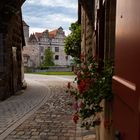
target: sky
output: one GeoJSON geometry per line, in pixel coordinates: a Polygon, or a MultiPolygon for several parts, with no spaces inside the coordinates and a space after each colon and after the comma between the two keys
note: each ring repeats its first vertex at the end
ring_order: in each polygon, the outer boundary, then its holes
{"type": "Polygon", "coordinates": [[[56,29],[60,27],[61,26],[64,30],[66,35],[68,35],[70,33],[69,28],[70,24],[73,22],[77,21],[78,16],[77,11],[78,3],[77,1],[79,0],[26,0],[22,7],[23,20],[30,26],[30,34],[34,32],[42,32],[47,29],[50,30],[56,29]]]}

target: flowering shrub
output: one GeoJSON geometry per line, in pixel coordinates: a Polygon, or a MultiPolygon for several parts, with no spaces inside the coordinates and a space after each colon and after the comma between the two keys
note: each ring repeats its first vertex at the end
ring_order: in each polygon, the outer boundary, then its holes
{"type": "Polygon", "coordinates": [[[88,128],[91,126],[93,127],[100,124],[100,120],[98,117],[98,113],[102,111],[101,102],[103,99],[107,100],[111,100],[112,98],[112,92],[111,88],[112,82],[112,77],[113,71],[112,66],[108,63],[106,63],[102,72],[98,73],[98,65],[95,59],[91,59],[93,60],[86,62],[85,63],[83,59],[76,61],[75,73],[76,75],[75,81],[77,84],[77,86],[75,87],[69,82],[67,86],[68,90],[67,91],[70,95],[74,97],[74,101],[73,106],[75,110],[75,112],[73,116],[73,120],[76,124],[78,121],[80,117],[82,121],[82,126],[88,128]]]}

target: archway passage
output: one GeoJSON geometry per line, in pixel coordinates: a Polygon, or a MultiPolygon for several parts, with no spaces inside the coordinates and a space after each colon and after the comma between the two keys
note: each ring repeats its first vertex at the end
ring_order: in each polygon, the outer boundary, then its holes
{"type": "MultiPolygon", "coordinates": [[[[17,1],[13,1],[16,3],[10,3],[10,1],[5,1],[7,2],[8,6],[8,9],[4,7],[5,3],[3,3],[3,13],[1,17],[2,17],[1,24],[2,30],[0,31],[0,35],[1,39],[0,40],[2,53],[0,55],[2,62],[1,60],[0,79],[0,89],[1,99],[4,99],[14,94],[17,90],[21,88],[22,84],[22,71],[21,67],[22,65],[21,50],[25,43],[23,36],[21,9],[21,4],[23,3],[17,3],[17,1]]],[[[46,112],[45,116],[49,113],[52,114],[51,109],[56,112],[53,113],[59,113],[57,114],[48,115],[51,117],[46,121],[52,121],[53,118],[55,120],[54,124],[50,122],[47,123],[47,124],[50,129],[52,127],[52,131],[53,133],[57,126],[58,127],[56,131],[57,135],[60,135],[60,140],[63,139],[82,139],[80,135],[81,134],[81,130],[76,133],[76,125],[72,122],[71,117],[71,111],[72,113],[70,106],[66,105],[69,103],[65,102],[68,98],[66,94],[65,95],[65,90],[64,89],[62,93],[62,88],[58,89],[58,87],[52,84],[51,89],[52,89],[51,93],[54,93],[54,88],[57,94],[53,97],[51,99],[45,106],[48,107],[48,103],[49,104],[49,108],[44,108],[44,106],[42,107],[43,111],[42,111],[41,115],[43,115],[45,110],[50,110],[50,112],[46,112]],[[59,115],[61,112],[63,116],[59,115]],[[58,121],[57,118],[62,120],[58,121]],[[49,126],[48,124],[52,125],[53,126],[49,126]],[[60,94],[59,95],[59,91],[60,89],[60,94]],[[59,97],[60,95],[60,99],[59,101],[59,97]],[[56,105],[57,102],[57,107],[56,105]]],[[[4,126],[5,124],[9,127],[13,122],[10,121],[11,124],[6,124],[5,121],[8,118],[12,118],[16,119],[20,117],[29,111],[28,108],[33,109],[30,105],[38,100],[34,93],[37,93],[37,97],[43,95],[38,93],[40,89],[42,93],[46,91],[44,87],[47,85],[43,85],[42,89],[41,86],[34,88],[38,90],[33,92],[31,97],[30,94],[23,94],[25,95],[23,98],[22,94],[18,99],[18,96],[15,96],[11,99],[10,97],[10,105],[9,102],[5,102],[4,102],[3,106],[0,106],[0,107],[4,108],[2,107],[7,103],[6,110],[10,110],[7,114],[8,117],[5,116],[5,110],[2,117],[2,118],[6,118],[6,119],[3,122],[4,126]],[[9,115],[9,114],[13,116],[9,116],[9,115]],[[12,99],[14,98],[15,100],[12,99]],[[20,106],[21,108],[18,107],[20,106]]],[[[62,80],[66,81],[62,83],[63,87],[65,85],[66,87],[67,78],[60,78],[60,82],[62,80]]],[[[32,132],[33,137],[35,138],[35,135],[41,133],[39,132],[32,132]]],[[[42,124],[41,117],[40,119],[36,119],[36,122],[42,124]]],[[[54,139],[55,137],[57,140],[55,133],[52,137],[52,134],[48,134],[51,135],[50,139],[54,139]]],[[[24,135],[24,132],[17,133],[22,135],[23,134],[24,135]]],[[[54,81],[59,78],[55,77],[54,76],[54,81]]],[[[59,81],[56,81],[56,85],[60,83],[59,81]]],[[[28,134],[29,129],[25,130],[28,134]]],[[[27,137],[28,136],[22,136],[26,139],[27,137]]],[[[44,80],[40,83],[44,84],[44,80]]],[[[32,124],[30,129],[34,131],[32,128],[32,124]]],[[[37,126],[37,130],[38,129],[42,130],[37,126]]],[[[29,88],[29,92],[31,92],[30,87],[29,88]]],[[[38,116],[37,114],[37,118],[41,116],[40,115],[38,116]]],[[[46,130],[43,125],[43,129],[45,129],[44,131],[46,130]]],[[[57,47],[55,51],[58,51],[57,47]]],[[[34,105],[37,106],[37,104],[34,105]]],[[[38,114],[41,112],[37,113],[38,114]]]]}

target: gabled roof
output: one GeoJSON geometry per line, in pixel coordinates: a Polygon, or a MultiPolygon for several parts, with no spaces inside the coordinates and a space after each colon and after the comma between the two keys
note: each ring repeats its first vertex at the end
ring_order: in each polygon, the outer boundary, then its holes
{"type": "Polygon", "coordinates": [[[36,40],[36,38],[34,34],[35,33],[31,34],[29,38],[29,42],[33,40],[36,40]]]}

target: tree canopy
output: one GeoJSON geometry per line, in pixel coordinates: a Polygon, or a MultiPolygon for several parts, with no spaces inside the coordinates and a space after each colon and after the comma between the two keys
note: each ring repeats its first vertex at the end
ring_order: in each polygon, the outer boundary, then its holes
{"type": "Polygon", "coordinates": [[[45,57],[42,64],[43,67],[52,66],[54,66],[53,56],[53,52],[48,48],[45,50],[44,57],[45,57]]]}
{"type": "Polygon", "coordinates": [[[72,32],[65,38],[64,44],[65,42],[65,51],[67,55],[71,55],[73,57],[78,58],[80,57],[81,49],[81,26],[77,23],[79,22],[74,22],[76,23],[72,23],[70,27],[69,26],[69,30],[72,32]]]}

